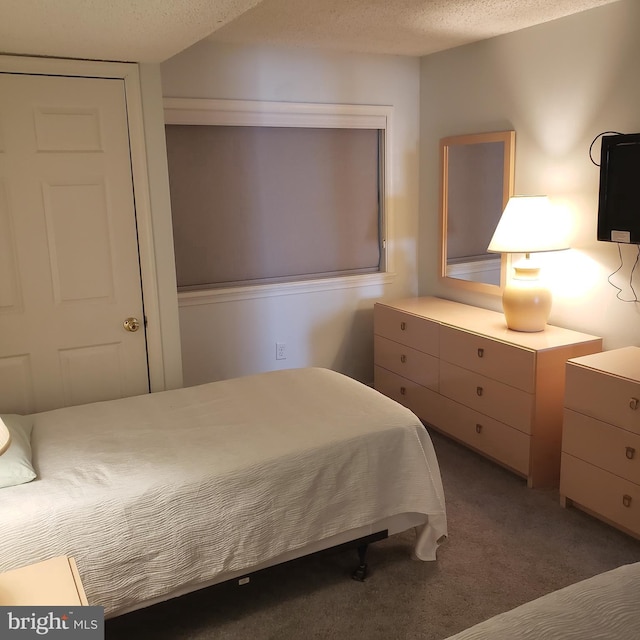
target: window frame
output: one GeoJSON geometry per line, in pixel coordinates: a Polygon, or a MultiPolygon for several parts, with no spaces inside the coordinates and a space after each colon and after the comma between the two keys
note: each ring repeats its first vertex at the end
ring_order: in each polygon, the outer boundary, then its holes
{"type": "Polygon", "coordinates": [[[336,276],[318,279],[305,279],[288,282],[268,283],[186,291],[178,291],[179,306],[187,306],[274,296],[306,293],[365,286],[379,286],[391,282],[393,275],[392,243],[390,238],[391,205],[389,194],[391,167],[390,158],[391,124],[393,108],[389,106],[277,102],[188,98],[164,98],[165,124],[279,127],[377,129],[381,131],[382,144],[380,185],[381,189],[381,255],[380,270],[376,273],[336,276]]]}

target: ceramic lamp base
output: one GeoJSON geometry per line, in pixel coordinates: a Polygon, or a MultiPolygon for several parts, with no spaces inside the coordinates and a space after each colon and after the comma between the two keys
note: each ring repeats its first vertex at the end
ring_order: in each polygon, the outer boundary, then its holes
{"type": "Polygon", "coordinates": [[[523,263],[514,266],[515,274],[511,281],[505,286],[502,299],[505,318],[509,329],[525,332],[537,332],[545,329],[551,308],[552,298],[551,292],[539,282],[539,268],[530,264],[527,259],[523,263]]]}

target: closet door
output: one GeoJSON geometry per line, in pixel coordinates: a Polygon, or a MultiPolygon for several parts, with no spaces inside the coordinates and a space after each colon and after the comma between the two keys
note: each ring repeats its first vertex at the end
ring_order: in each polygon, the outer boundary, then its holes
{"type": "Polygon", "coordinates": [[[0,73],[0,411],[26,413],[149,392],[148,367],[124,83],[121,79],[109,79],[0,73]]]}

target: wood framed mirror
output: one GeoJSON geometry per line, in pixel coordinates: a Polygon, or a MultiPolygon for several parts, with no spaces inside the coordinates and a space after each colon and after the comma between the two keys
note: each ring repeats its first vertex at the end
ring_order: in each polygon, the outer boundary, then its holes
{"type": "Polygon", "coordinates": [[[487,252],[486,250],[508,200],[513,193],[514,179],[515,131],[509,131],[451,136],[440,140],[441,181],[440,186],[440,279],[448,285],[478,292],[500,294],[504,287],[507,269],[507,256],[487,252]]]}

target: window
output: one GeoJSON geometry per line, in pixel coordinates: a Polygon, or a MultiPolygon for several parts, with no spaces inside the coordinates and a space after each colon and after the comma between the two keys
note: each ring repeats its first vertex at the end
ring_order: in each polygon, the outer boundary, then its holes
{"type": "Polygon", "coordinates": [[[209,291],[215,295],[215,290],[334,279],[365,274],[383,274],[388,268],[385,241],[385,166],[389,108],[199,100],[166,99],[165,104],[166,135],[178,285],[180,291],[209,291]]]}

